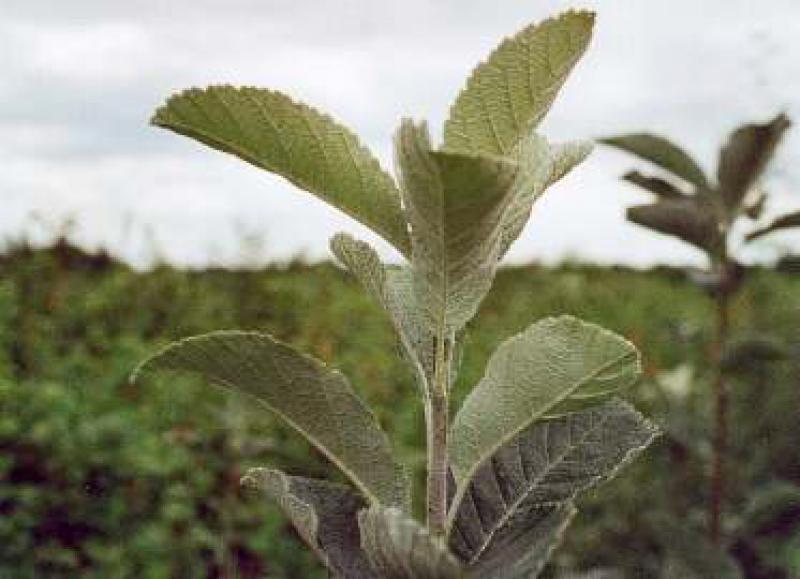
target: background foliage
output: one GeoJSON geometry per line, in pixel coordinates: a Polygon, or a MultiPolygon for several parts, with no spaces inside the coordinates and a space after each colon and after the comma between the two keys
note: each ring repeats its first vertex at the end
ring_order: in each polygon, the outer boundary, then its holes
{"type": "MultiPolygon", "coordinates": [[[[103,255],[87,255],[62,241],[46,251],[17,246],[0,258],[0,559],[0,577],[315,577],[320,573],[275,508],[241,489],[237,481],[244,468],[268,462],[295,474],[336,477],[319,456],[264,415],[188,380],[151,380],[130,386],[128,372],[149,352],[172,339],[222,328],[263,329],[343,370],[373,408],[423,485],[422,418],[411,377],[401,363],[388,322],[348,275],[331,265],[271,267],[261,271],[179,271],[165,266],[141,275],[103,255]]],[[[469,334],[456,399],[481,377],[487,357],[501,341],[535,319],[554,312],[574,314],[630,337],[644,353],[646,380],[629,394],[643,411],[658,418],[669,432],[615,481],[586,499],[551,572],[616,567],[631,577],[657,577],[669,556],[670,530],[677,522],[684,531],[701,515],[706,493],[702,469],[710,447],[703,429],[708,376],[704,369],[710,314],[704,297],[675,270],[636,271],[565,264],[557,270],[533,267],[502,269],[469,334]]],[[[790,355],[777,362],[748,364],[733,387],[732,516],[726,524],[741,537],[731,550],[753,577],[790,577],[800,575],[800,512],[796,491],[800,481],[800,377],[800,276],[752,269],[734,306],[733,329],[740,336],[770,334],[790,355]]]]}

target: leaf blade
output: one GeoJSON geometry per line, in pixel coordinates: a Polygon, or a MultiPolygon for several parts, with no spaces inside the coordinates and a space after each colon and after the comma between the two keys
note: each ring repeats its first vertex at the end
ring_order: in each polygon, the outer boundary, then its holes
{"type": "MultiPolygon", "coordinates": [[[[484,462],[469,482],[469,488],[460,504],[455,506],[450,548],[462,559],[479,566],[490,566],[489,561],[513,563],[514,559],[505,545],[529,534],[529,524],[535,532],[540,519],[552,516],[555,505],[567,505],[581,492],[611,478],[650,443],[658,429],[624,402],[614,400],[599,406],[551,420],[541,421],[527,428],[493,455],[491,460],[484,462]]],[[[534,532],[533,539],[541,536],[534,532]]],[[[521,563],[523,553],[518,553],[521,563]]]]}
{"type": "Polygon", "coordinates": [[[765,227],[756,230],[748,234],[746,238],[748,242],[779,230],[791,228],[800,227],[800,210],[782,215],[777,218],[765,227]]]}
{"type": "Polygon", "coordinates": [[[454,420],[451,430],[450,460],[458,487],[456,505],[465,491],[465,486],[482,463],[537,419],[557,416],[568,410],[574,400],[583,404],[600,401],[617,390],[631,385],[641,374],[639,355],[634,346],[622,338],[604,329],[569,316],[542,319],[501,345],[489,360],[484,377],[466,399],[454,420]]]}
{"type": "Polygon", "coordinates": [[[357,136],[330,117],[304,104],[296,102],[279,92],[263,89],[223,85],[184,91],[173,96],[154,114],[152,124],[192,138],[209,146],[234,155],[253,165],[284,177],[298,187],[311,193],[369,227],[405,254],[408,250],[408,237],[400,206],[399,195],[393,180],[380,166],[377,160],[361,143],[357,136]]]}
{"type": "Polygon", "coordinates": [[[502,42],[472,73],[465,86],[454,101],[444,127],[444,151],[495,156],[510,155],[521,139],[532,132],[547,112],[569,74],[588,46],[594,22],[594,14],[587,11],[568,11],[561,15],[529,26],[502,42]]]}
{"type": "Polygon", "coordinates": [[[697,247],[704,251],[712,253],[718,249],[723,240],[717,221],[711,208],[700,204],[693,198],[686,199],[666,199],[650,204],[629,207],[626,212],[627,219],[632,222],[667,235],[676,237],[697,247]]]}
{"type": "Polygon", "coordinates": [[[393,457],[388,438],[380,428],[373,414],[355,394],[344,376],[311,357],[302,354],[266,334],[237,331],[221,331],[185,339],[170,345],[143,362],[133,374],[134,380],[144,372],[163,370],[192,372],[221,387],[248,395],[292,426],[340,468],[369,500],[406,509],[410,507],[410,488],[404,469],[393,457]]]}
{"type": "Polygon", "coordinates": [[[289,476],[278,470],[262,468],[248,470],[242,482],[262,491],[277,504],[290,520],[298,533],[319,557],[323,564],[339,577],[358,579],[379,579],[361,548],[357,513],[366,506],[365,500],[348,487],[325,481],[289,476]]]}
{"type": "Polygon", "coordinates": [[[373,507],[359,512],[359,523],[362,539],[362,545],[373,566],[384,579],[458,579],[464,576],[460,565],[444,544],[431,535],[426,529],[396,509],[387,509],[379,507],[373,507]]]}
{"type": "Polygon", "coordinates": [[[599,142],[633,154],[666,170],[703,190],[709,189],[710,185],[703,171],[692,157],[678,146],[665,138],[648,133],[635,133],[599,139],[599,142]]]}

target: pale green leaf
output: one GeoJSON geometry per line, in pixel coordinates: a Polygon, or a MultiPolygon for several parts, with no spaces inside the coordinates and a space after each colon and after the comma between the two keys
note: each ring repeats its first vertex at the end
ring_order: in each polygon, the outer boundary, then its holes
{"type": "Polygon", "coordinates": [[[404,354],[413,370],[419,384],[425,392],[433,374],[434,364],[433,356],[434,338],[429,326],[416,301],[412,272],[408,266],[396,267],[384,265],[375,251],[367,243],[357,240],[346,234],[337,234],[331,241],[331,249],[334,254],[360,282],[375,301],[380,304],[389,315],[403,349],[404,354]]]}
{"type": "Polygon", "coordinates": [[[393,457],[389,442],[372,413],[356,395],[343,375],[328,368],[318,360],[300,353],[267,335],[253,332],[223,331],[185,339],[168,346],[144,362],[135,373],[134,377],[143,371],[170,370],[197,373],[213,384],[250,396],[257,402],[280,417],[297,430],[339,467],[371,502],[408,509],[410,504],[410,488],[404,469],[393,457]]]}
{"type": "Polygon", "coordinates": [[[262,491],[277,504],[291,521],[298,533],[336,577],[351,579],[379,579],[379,575],[374,572],[361,547],[357,515],[366,505],[364,499],[347,486],[335,484],[325,481],[289,476],[277,470],[257,468],[247,472],[242,482],[262,491]]]}
{"type": "Polygon", "coordinates": [[[652,204],[635,206],[628,208],[626,214],[628,219],[632,222],[665,234],[674,236],[708,252],[714,252],[722,242],[722,237],[715,214],[709,206],[699,203],[693,198],[685,199],[664,199],[652,204]]]}
{"type": "Polygon", "coordinates": [[[694,159],[679,147],[670,141],[662,137],[646,133],[637,133],[600,139],[599,142],[624,150],[652,163],[666,170],[703,190],[708,190],[710,186],[704,173],[694,159]]]}
{"type": "Polygon", "coordinates": [[[658,429],[627,404],[617,399],[589,409],[550,420],[539,421],[522,431],[480,466],[472,477],[460,503],[453,505],[454,512],[450,538],[450,547],[464,562],[481,567],[525,567],[534,562],[524,557],[526,541],[533,550],[542,539],[550,542],[549,535],[541,533],[542,522],[553,517],[554,505],[568,504],[581,492],[615,476],[620,467],[631,460],[651,442],[658,429]]]}
{"type": "Polygon", "coordinates": [[[533,205],[549,186],[561,179],[588,156],[592,149],[593,144],[586,142],[573,142],[556,145],[549,145],[545,138],[533,132],[531,135],[522,140],[513,155],[513,159],[518,166],[518,170],[512,193],[513,201],[503,216],[501,256],[505,254],[509,247],[521,234],[530,217],[533,205]]]}
{"type": "Polygon", "coordinates": [[[786,115],[781,114],[765,124],[747,124],[734,131],[720,153],[718,171],[719,188],[722,200],[731,213],[737,213],[744,198],[760,177],[773,155],[785,131],[790,127],[791,123],[786,115]]]}
{"type": "Polygon", "coordinates": [[[480,466],[521,432],[539,419],[557,416],[581,406],[600,402],[620,389],[629,386],[638,379],[641,371],[638,351],[630,342],[600,327],[569,316],[561,316],[537,321],[525,331],[503,343],[489,360],[484,377],[466,399],[454,420],[451,430],[450,461],[458,487],[456,505],[460,502],[469,481],[480,466]]]}
{"type": "Polygon", "coordinates": [[[785,229],[800,227],[800,211],[793,212],[783,215],[777,218],[770,224],[762,228],[756,230],[747,235],[747,240],[753,240],[773,232],[785,229]]]}
{"type": "Polygon", "coordinates": [[[428,530],[398,510],[379,507],[373,507],[358,513],[362,539],[362,546],[379,576],[385,579],[457,579],[464,576],[461,566],[442,541],[429,534],[428,530]]]}
{"type": "Polygon", "coordinates": [[[490,288],[502,247],[503,218],[513,199],[517,169],[516,165],[501,160],[432,151],[426,126],[404,121],[396,137],[396,153],[405,212],[411,228],[412,263],[417,301],[427,316],[435,335],[446,337],[458,332],[474,315],[481,301],[490,288]]]}
{"type": "Polygon", "coordinates": [[[444,127],[444,150],[463,153],[494,156],[510,155],[520,141],[532,132],[549,110],[562,85],[588,45],[594,22],[594,14],[586,11],[570,11],[561,15],[527,27],[512,37],[503,41],[484,62],[477,66],[453,104],[444,127]]]}
{"type": "Polygon", "coordinates": [[[152,123],[193,138],[219,150],[233,154],[258,167],[282,176],[300,188],[311,193],[372,229],[405,254],[408,250],[408,236],[401,210],[399,194],[393,180],[380,166],[377,160],[360,142],[357,136],[330,117],[275,91],[248,87],[214,86],[204,89],[191,89],[173,96],[154,115],[152,123]]]}

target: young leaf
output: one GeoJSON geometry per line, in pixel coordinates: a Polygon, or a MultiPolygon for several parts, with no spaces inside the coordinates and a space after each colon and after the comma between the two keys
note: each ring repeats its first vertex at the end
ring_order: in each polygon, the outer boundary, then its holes
{"type": "Polygon", "coordinates": [[[778,230],[791,228],[800,227],[800,211],[789,213],[777,218],[770,224],[762,228],[756,230],[747,235],[747,240],[750,241],[758,238],[778,230]]]}
{"type": "Polygon", "coordinates": [[[733,132],[729,140],[720,153],[718,172],[718,178],[720,193],[725,206],[733,213],[737,212],[744,197],[759,178],[771,158],[784,133],[791,125],[787,115],[781,114],[765,124],[751,124],[743,126],[733,132]]]}
{"type": "Polygon", "coordinates": [[[378,579],[361,547],[357,513],[366,507],[364,499],[348,487],[323,481],[290,476],[273,469],[258,468],[249,470],[242,482],[261,490],[278,504],[293,524],[298,533],[336,577],[351,579],[378,579]]]}
{"type": "Polygon", "coordinates": [[[345,377],[313,358],[299,353],[268,335],[253,332],[223,331],[185,339],[168,346],[144,362],[134,373],[134,378],[143,371],[168,370],[192,372],[223,388],[246,394],[280,417],[303,435],[345,473],[370,502],[410,509],[410,485],[403,468],[393,457],[389,442],[372,413],[354,393],[345,377]]]}
{"type": "Polygon", "coordinates": [[[362,539],[362,546],[373,566],[381,578],[388,579],[456,579],[464,577],[460,564],[440,540],[430,535],[427,530],[398,510],[379,507],[373,507],[359,512],[359,522],[362,539]]]}
{"type": "Polygon", "coordinates": [[[465,87],[456,98],[444,127],[444,151],[493,156],[509,156],[520,141],[534,130],[549,109],[570,72],[588,46],[594,22],[594,13],[569,11],[557,17],[529,26],[510,38],[502,42],[486,61],[475,68],[465,87]]]}
{"type": "Polygon", "coordinates": [[[517,165],[501,160],[432,151],[426,127],[405,120],[396,136],[396,153],[405,212],[411,228],[412,262],[418,303],[427,315],[435,334],[444,337],[458,332],[475,314],[478,306],[490,287],[500,254],[504,214],[514,198],[517,165]]]}
{"type": "Polygon", "coordinates": [[[205,89],[191,89],[173,96],[154,115],[151,123],[190,137],[219,150],[233,154],[253,165],[282,176],[300,188],[311,193],[369,227],[406,255],[409,248],[406,226],[401,212],[399,195],[393,180],[353,133],[329,117],[278,92],[248,87],[213,86],[205,89]]]}
{"type": "Polygon", "coordinates": [[[594,145],[586,142],[571,142],[552,146],[548,144],[546,139],[535,133],[533,133],[521,141],[514,154],[513,158],[518,167],[517,177],[513,187],[512,202],[503,218],[502,233],[502,245],[500,256],[504,255],[512,243],[519,237],[528,221],[534,203],[548,187],[563,177],[588,156],[594,145]]]}
{"type": "Polygon", "coordinates": [[[568,316],[540,320],[520,334],[504,342],[490,358],[484,377],[467,398],[454,420],[451,431],[450,459],[454,476],[458,485],[457,505],[474,474],[482,464],[521,432],[539,419],[558,416],[579,407],[600,402],[615,392],[632,384],[639,376],[641,371],[638,351],[630,342],[600,327],[568,316]]]}
{"type": "MultiPolygon", "coordinates": [[[[498,534],[492,545],[480,554],[476,561],[467,567],[467,571],[469,579],[528,579],[537,577],[562,539],[565,531],[578,511],[570,501],[566,503],[546,506],[524,505],[517,509],[501,534],[498,534]]],[[[463,552],[456,551],[461,557],[470,557],[470,550],[463,552]]],[[[456,541],[457,545],[453,549],[466,547],[456,541]]],[[[477,518],[481,516],[477,512],[472,515],[477,518]]],[[[451,547],[454,542],[451,538],[451,547]]]]}
{"type": "Polygon", "coordinates": [[[665,199],[652,204],[629,207],[626,213],[628,219],[632,222],[668,235],[677,237],[705,251],[713,252],[722,241],[721,234],[715,217],[711,208],[698,203],[693,199],[665,199]]]}
{"type": "Polygon", "coordinates": [[[694,159],[679,147],[665,138],[646,133],[637,133],[600,139],[599,142],[624,150],[652,163],[668,171],[703,190],[708,190],[710,186],[705,175],[694,159]]]}
{"type": "Polygon", "coordinates": [[[686,198],[686,195],[670,182],[658,177],[647,176],[637,171],[630,171],[623,176],[623,179],[653,193],[660,198],[667,199],[681,199],[686,198]]]}
{"type": "Polygon", "coordinates": [[[461,502],[452,506],[453,518],[450,540],[452,550],[470,565],[485,565],[488,560],[514,562],[509,545],[519,545],[520,540],[541,539],[541,519],[551,518],[557,504],[568,504],[581,492],[615,476],[620,467],[631,460],[650,443],[658,429],[627,404],[617,399],[604,404],[555,419],[538,422],[524,430],[501,448],[477,469],[461,502]]]}
{"type": "Polygon", "coordinates": [[[339,234],[333,237],[330,244],[333,253],[359,281],[371,296],[388,313],[402,346],[406,358],[413,369],[418,382],[422,387],[423,392],[427,391],[433,372],[434,361],[432,355],[434,339],[425,318],[421,313],[414,293],[412,272],[409,267],[393,267],[382,264],[378,255],[367,243],[357,240],[346,234],[339,234]]]}

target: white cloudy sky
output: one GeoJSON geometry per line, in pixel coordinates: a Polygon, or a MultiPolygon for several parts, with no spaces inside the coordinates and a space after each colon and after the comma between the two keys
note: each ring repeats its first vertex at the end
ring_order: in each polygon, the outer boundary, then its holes
{"type": "MultiPolygon", "coordinates": [[[[564,89],[542,130],[553,139],[574,139],[645,129],[663,133],[685,144],[711,170],[718,145],[735,125],[748,120],[762,120],[782,109],[800,119],[800,4],[795,0],[587,0],[582,2],[482,0],[140,0],[133,2],[102,0],[0,0],[0,238],[24,235],[40,240],[70,223],[73,237],[90,246],[105,245],[141,265],[158,256],[183,264],[232,263],[245,258],[284,259],[300,254],[315,259],[327,256],[327,238],[341,228],[369,237],[358,225],[264,172],[146,124],[152,110],[171,92],[189,86],[224,82],[275,87],[328,111],[358,132],[389,166],[390,137],[400,116],[424,117],[439,128],[448,106],[472,66],[505,35],[570,5],[598,10],[596,35],[588,53],[564,89]],[[242,244],[243,236],[262,242],[242,244]]],[[[548,192],[511,256],[514,261],[577,259],[634,264],[698,262],[694,250],[623,223],[623,207],[646,197],[617,179],[632,163],[621,154],[600,149],[575,173],[548,192]]],[[[800,126],[786,142],[768,181],[777,197],[773,208],[800,206],[800,202],[800,126]]],[[[761,246],[765,256],[799,241],[790,235],[761,246]]]]}

